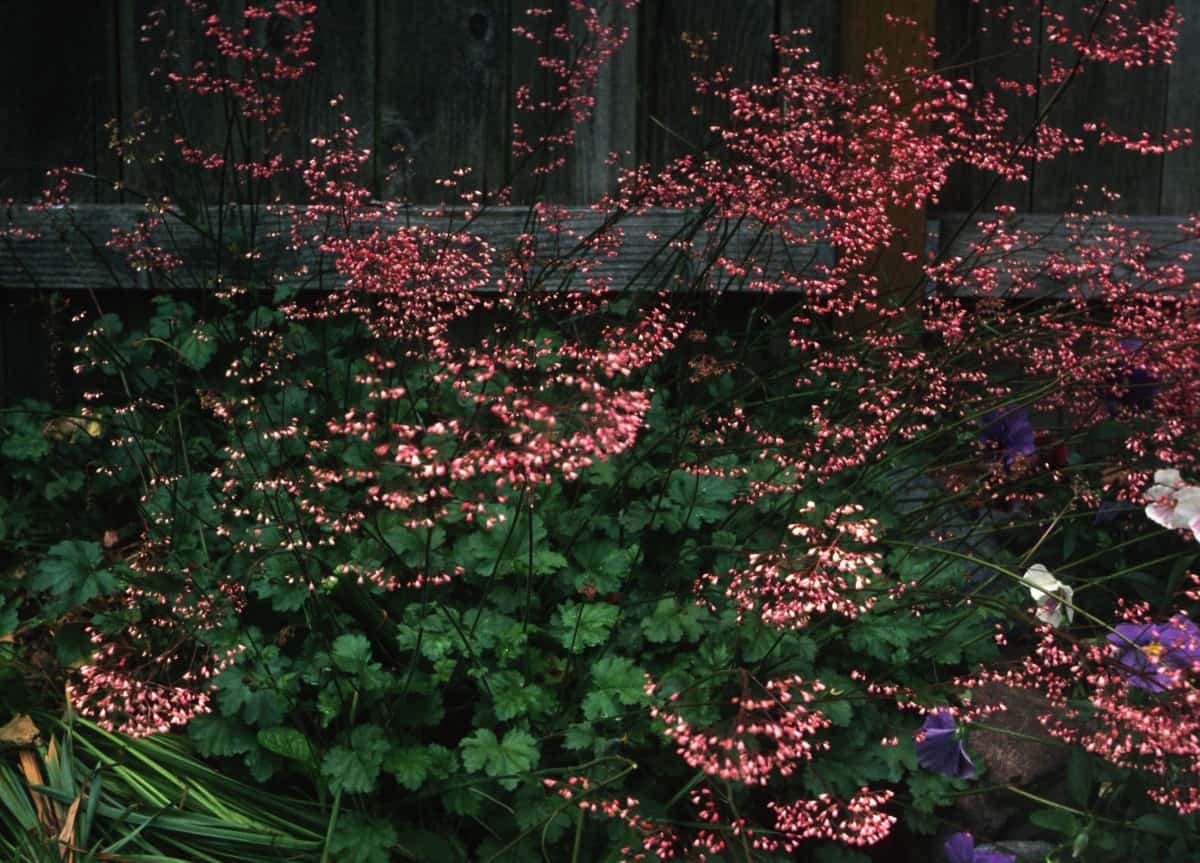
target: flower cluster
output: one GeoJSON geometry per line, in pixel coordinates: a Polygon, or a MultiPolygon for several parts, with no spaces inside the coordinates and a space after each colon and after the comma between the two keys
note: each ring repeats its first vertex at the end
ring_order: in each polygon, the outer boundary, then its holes
{"type": "Polygon", "coordinates": [[[102,728],[136,737],[165,732],[188,723],[193,717],[211,711],[212,679],[231,664],[243,649],[238,646],[215,650],[207,644],[212,632],[224,626],[226,615],[244,606],[244,590],[240,585],[225,582],[214,596],[203,595],[193,586],[173,596],[129,586],[116,600],[116,613],[131,618],[124,631],[114,635],[94,625],[86,628],[93,652],[88,662],[78,669],[75,679],[66,689],[71,703],[82,715],[94,718],[102,728]]]}
{"type": "MultiPolygon", "coordinates": [[[[665,735],[676,743],[678,754],[688,765],[718,779],[754,785],[766,784],[773,775],[788,776],[814,757],[815,752],[828,749],[828,743],[811,739],[815,734],[830,725],[829,719],[819,710],[807,706],[825,687],[819,682],[806,682],[798,677],[767,681],[761,685],[765,695],[761,698],[750,697],[750,676],[742,672],[743,694],[729,699],[738,712],[725,723],[729,728],[724,734],[712,729],[697,729],[672,708],[651,706],[649,714],[665,723],[665,735]]],[[[645,693],[651,697],[657,692],[658,684],[648,680],[645,693]]],[[[679,701],[680,693],[675,691],[667,699],[672,706],[679,701]]]]}
{"type": "MultiPolygon", "coordinates": [[[[1200,537],[1200,490],[1166,469],[1141,493],[1147,463],[1194,467],[1200,459],[1200,300],[1173,240],[1200,237],[1193,218],[1165,246],[1080,197],[1047,243],[1007,205],[983,212],[970,237],[925,260],[910,217],[938,200],[952,171],[975,170],[994,184],[1027,182],[1034,164],[1098,143],[1151,154],[1174,150],[1188,135],[1116,132],[1094,119],[1013,140],[1003,99],[1038,99],[1091,65],[1144,66],[1170,62],[1178,13],[1141,21],[1128,2],[1086,4],[1090,27],[1031,0],[990,4],[984,13],[1019,46],[1034,40],[1018,10],[1037,15],[1047,44],[1077,53],[1074,66],[1049,51],[1036,81],[978,86],[914,32],[915,58],[870,54],[861,78],[823,74],[798,33],[775,38],[776,63],[768,80],[741,86],[726,69],[696,80],[697,97],[717,109],[704,144],[661,165],[613,165],[617,186],[584,214],[535,199],[515,235],[498,239],[479,228],[488,211],[529,189],[471,187],[467,168],[441,180],[440,205],[377,200],[372,155],[337,98],[333,129],[304,143],[303,159],[281,146],[285,88],[311,70],[315,3],[252,2],[230,19],[205,0],[188,0],[205,48],[188,69],[166,50],[164,81],[179,101],[214,99],[239,130],[220,150],[174,135],[157,149],[142,119],[116,128],[117,153],[164,152],[216,187],[198,195],[222,225],[232,202],[254,212],[237,240],[204,229],[198,243],[222,312],[201,321],[165,301],[145,337],[124,337],[115,316],[92,321],[78,367],[121,383],[94,397],[111,452],[94,476],[135,486],[133,508],[172,565],[136,561],[137,585],[113,596],[87,631],[94,649],[68,690],[79,711],[131,735],[169,731],[210,708],[212,677],[235,661],[286,668],[287,704],[321,740],[320,789],[367,793],[384,771],[412,789],[453,762],[508,789],[581,762],[550,745],[578,704],[555,695],[591,686],[565,750],[596,745],[588,769],[623,759],[598,731],[621,705],[622,743],[667,738],[660,757],[697,778],[654,812],[634,778],[539,780],[574,809],[622,824],[637,836],[625,859],[709,859],[729,850],[791,855],[813,840],[869,847],[891,834],[895,793],[836,772],[838,710],[892,747],[899,738],[872,710],[944,702],[946,688],[1000,683],[1041,695],[1048,734],[1150,778],[1152,800],[1200,812],[1200,793],[1176,777],[1200,775],[1200,723],[1194,710],[1200,631],[1182,611],[1164,620],[1124,604],[1106,637],[1079,634],[1076,592],[1095,621],[1092,594],[1035,563],[1019,579],[1034,606],[1036,647],[996,634],[1010,661],[963,674],[1006,603],[904,553],[908,547],[970,562],[953,540],[1048,523],[1049,504],[1144,499],[1155,523],[1200,537]],[[682,226],[658,251],[663,275],[624,268],[628,222],[653,210],[682,226]],[[250,590],[250,621],[281,620],[261,658],[228,646],[250,590]],[[412,702],[415,746],[387,748],[392,710],[412,702]],[[744,324],[699,319],[735,292],[747,307],[744,324]],[[181,419],[194,403],[215,442],[185,438],[181,419]],[[936,499],[901,500],[913,474],[938,484],[936,499]],[[674,484],[659,471],[682,471],[696,493],[675,513],[674,484]],[[461,721],[514,726],[460,733],[461,760],[446,749],[461,721]],[[1106,432],[1095,464],[1069,451],[1106,432]],[[688,584],[711,616],[677,606],[688,584]],[[476,681],[491,701],[477,709],[462,696],[476,681]],[[707,501],[700,479],[738,491],[707,501]],[[875,672],[905,663],[904,686],[875,672]],[[284,188],[301,200],[260,206],[284,188]],[[160,439],[179,425],[176,450],[160,439]]],[[[599,71],[629,35],[617,11],[575,0],[531,11],[514,33],[540,50],[546,88],[517,91],[512,154],[539,196],[593,112],[599,71]]],[[[137,222],[108,239],[133,269],[185,288],[194,268],[171,234],[192,215],[156,192],[137,222]]],[[[959,729],[992,709],[961,698],[961,707],[927,710],[914,742],[919,767],[950,778],[977,776],[959,729]]],[[[529,836],[525,815],[489,795],[444,803],[498,836],[477,807],[498,802],[529,836]]],[[[950,863],[1002,863],[961,832],[944,845],[950,863]]],[[[36,209],[43,214],[67,201],[62,173],[36,209]]],[[[229,722],[255,725],[257,703],[229,722]]]]}
{"type": "MultiPolygon", "coordinates": [[[[802,543],[802,551],[785,542],[776,552],[750,554],[747,567],[729,571],[725,596],[731,599],[740,617],[751,614],[774,628],[803,628],[815,617],[832,613],[851,619],[870,610],[878,596],[864,592],[873,579],[881,574],[880,553],[869,548],[876,540],[876,522],[868,518],[857,518],[863,507],[848,504],[836,509],[817,525],[800,522],[789,525],[788,532],[802,543]]],[[[711,573],[698,580],[695,589],[702,598],[707,588],[719,584],[720,579],[711,573]]],[[[816,506],[810,503],[804,510],[810,512],[816,506]]]]}
{"type": "MultiPolygon", "coordinates": [[[[1193,775],[1200,771],[1200,719],[1196,716],[1191,678],[1200,667],[1200,629],[1182,614],[1161,623],[1120,623],[1100,645],[1062,641],[1053,628],[1046,627],[1036,648],[1014,668],[984,670],[955,682],[967,690],[995,682],[1041,695],[1047,708],[1038,719],[1052,737],[1100,756],[1119,767],[1140,771],[1152,780],[1147,796],[1184,814],[1200,811],[1200,797],[1192,784],[1175,782],[1175,777],[1193,775]],[[1085,698],[1078,699],[1075,692],[1081,683],[1087,688],[1085,698]],[[1139,697],[1138,692],[1156,695],[1152,700],[1139,697]]],[[[1140,611],[1130,607],[1125,613],[1131,618],[1140,611]]]]}

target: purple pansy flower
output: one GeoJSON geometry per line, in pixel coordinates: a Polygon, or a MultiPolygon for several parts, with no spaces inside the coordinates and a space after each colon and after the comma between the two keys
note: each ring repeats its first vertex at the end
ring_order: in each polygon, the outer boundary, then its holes
{"type": "Polygon", "coordinates": [[[1008,409],[999,409],[985,413],[982,418],[983,427],[980,437],[986,443],[995,447],[1002,456],[1006,466],[1010,466],[1017,455],[1031,456],[1036,452],[1035,434],[1026,409],[1022,407],[1008,409]]]}
{"type": "Polygon", "coordinates": [[[1200,628],[1183,615],[1176,615],[1164,624],[1120,624],[1106,639],[1120,650],[1117,660],[1132,686],[1155,692],[1160,692],[1177,687],[1183,674],[1200,662],[1200,628]]]}
{"type": "Polygon", "coordinates": [[[970,833],[959,832],[949,837],[944,846],[945,855],[949,863],[1014,863],[1014,856],[996,852],[984,851],[976,849],[974,839],[970,833]]]}
{"type": "Polygon", "coordinates": [[[948,711],[938,710],[927,715],[915,746],[919,765],[927,770],[948,776],[966,779],[974,778],[977,771],[958,738],[956,721],[948,711]]]}

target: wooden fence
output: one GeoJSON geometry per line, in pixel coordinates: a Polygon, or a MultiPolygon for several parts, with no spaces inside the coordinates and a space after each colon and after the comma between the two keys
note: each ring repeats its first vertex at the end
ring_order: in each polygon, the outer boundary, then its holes
{"type": "MultiPolygon", "coordinates": [[[[529,5],[554,5],[555,15],[532,21],[544,34],[566,15],[567,0],[322,0],[317,18],[316,73],[285,103],[286,119],[301,141],[329,128],[331,97],[341,92],[374,156],[372,168],[377,194],[426,201],[441,199],[433,180],[468,165],[477,186],[495,189],[512,169],[508,132],[516,114],[513,91],[523,81],[545,88],[533,47],[510,32],[529,5]]],[[[1030,82],[1060,50],[1046,38],[1035,7],[1029,12],[1034,35],[1027,48],[1017,50],[988,28],[973,0],[643,0],[635,11],[615,2],[614,20],[631,28],[629,44],[601,76],[596,115],[581,132],[575,164],[545,191],[555,201],[583,206],[611,186],[614,170],[603,163],[609,151],[627,151],[632,159],[655,162],[706,143],[704,120],[693,115],[690,76],[695,69],[680,33],[717,34],[709,64],[733,66],[739,77],[762,81],[775,67],[769,36],[802,27],[812,30],[811,46],[825,68],[853,74],[868,47],[895,39],[882,21],[885,11],[913,17],[935,30],[942,61],[981,81],[997,75],[1030,82]]],[[[107,148],[110,134],[128,129],[140,105],[162,108],[165,95],[149,72],[158,62],[154,49],[139,43],[139,27],[153,0],[44,0],[9,4],[0,40],[0,65],[8,84],[0,94],[0,197],[28,200],[40,187],[47,167],[78,164],[99,177],[90,190],[90,201],[103,207],[83,220],[123,219],[133,199],[113,186],[139,179],[107,148]]],[[[1200,205],[1200,152],[1195,147],[1165,156],[1138,156],[1109,148],[1030,167],[1033,181],[1024,187],[991,189],[991,203],[1012,203],[1038,220],[1069,205],[1079,184],[1107,188],[1121,196],[1112,209],[1153,220],[1155,228],[1200,205]]],[[[1103,116],[1114,127],[1159,131],[1200,125],[1200,0],[1173,0],[1186,20],[1176,61],[1170,68],[1086,70],[1055,105],[1047,119],[1077,126],[1085,119],[1103,116]]],[[[89,268],[46,257],[40,261],[54,277],[35,281],[16,261],[0,262],[0,397],[46,390],[39,359],[46,317],[32,306],[39,290],[84,286],[89,268]]],[[[948,211],[969,211],[987,187],[985,179],[965,171],[955,174],[941,201],[948,211]]],[[[1012,132],[1021,134],[1033,125],[1040,105],[1012,106],[1012,132]]],[[[189,17],[182,0],[167,0],[167,26],[184,33],[189,17]]],[[[1040,0],[1041,6],[1079,16],[1079,0],[1040,0]]],[[[193,117],[194,133],[218,128],[217,117],[193,117]]],[[[1140,0],[1145,14],[1160,13],[1172,0],[1140,0]]],[[[235,13],[246,0],[220,0],[224,10],[235,13]]]]}
{"type": "MultiPolygon", "coordinates": [[[[341,92],[377,157],[378,193],[405,191],[416,201],[440,197],[433,180],[467,164],[482,185],[496,186],[509,166],[508,132],[515,115],[513,92],[519,83],[540,81],[533,48],[510,32],[515,22],[530,23],[544,31],[556,23],[554,16],[527,20],[522,11],[535,0],[322,0],[315,49],[318,70],[287,106],[289,122],[302,139],[328,128],[330,97],[341,92]],[[405,166],[390,182],[384,180],[388,164],[405,166]]],[[[600,80],[599,111],[581,137],[581,158],[549,193],[565,204],[592,201],[612,180],[603,158],[609,151],[628,151],[635,159],[656,161],[706,140],[702,119],[691,115],[693,68],[680,33],[718,34],[710,63],[733,66],[740,77],[763,80],[774,68],[769,36],[801,27],[812,29],[811,45],[827,68],[847,70],[860,60],[865,47],[888,39],[881,17],[888,10],[934,23],[944,65],[961,65],[980,81],[998,74],[1027,82],[1064,50],[1036,37],[1026,49],[1016,50],[986,20],[973,0],[643,0],[637,10],[612,13],[631,30],[630,42],[600,80]]],[[[8,84],[0,95],[0,195],[24,200],[39,188],[45,168],[72,162],[113,180],[124,172],[109,153],[106,120],[115,116],[126,129],[140,105],[162,106],[161,84],[147,77],[158,61],[154,47],[140,44],[138,29],[153,0],[47,0],[7,4],[4,30],[0,32],[0,67],[8,84]]],[[[1078,77],[1047,119],[1077,126],[1083,119],[1104,116],[1115,127],[1158,131],[1200,123],[1200,0],[1173,0],[1185,20],[1179,53],[1172,67],[1126,70],[1096,67],[1078,77]]],[[[1079,184],[1108,187],[1123,196],[1118,208],[1138,214],[1178,214],[1200,207],[1200,153],[1194,148],[1166,156],[1141,157],[1110,148],[1037,166],[1029,188],[997,190],[994,197],[1032,211],[1061,211],[1079,184]]],[[[958,177],[946,197],[947,208],[964,210],[981,189],[977,178],[958,177]]],[[[181,0],[168,0],[168,25],[185,33],[189,17],[181,0]]],[[[1029,129],[1040,106],[1027,102],[1014,112],[1013,129],[1029,129]]],[[[92,195],[97,202],[117,202],[110,184],[97,182],[92,195]]],[[[1080,18],[1079,0],[1040,0],[1080,18]]],[[[1172,0],[1139,0],[1146,15],[1161,12],[1172,0]]],[[[234,12],[245,0],[221,0],[224,8],[234,12]]],[[[565,15],[566,0],[545,0],[565,15]]]]}

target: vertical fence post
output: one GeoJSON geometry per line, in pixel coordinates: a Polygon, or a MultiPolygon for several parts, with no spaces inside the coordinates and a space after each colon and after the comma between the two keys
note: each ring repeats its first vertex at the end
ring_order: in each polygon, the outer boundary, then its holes
{"type": "MultiPolygon", "coordinates": [[[[887,58],[886,74],[901,75],[905,66],[922,65],[922,48],[912,38],[913,28],[889,24],[887,15],[913,19],[919,32],[930,37],[934,36],[936,0],[841,0],[839,69],[854,81],[863,79],[867,53],[881,47],[887,58]]],[[[881,277],[881,289],[890,293],[890,303],[900,303],[920,278],[926,239],[926,214],[924,210],[889,208],[888,216],[902,233],[890,246],[882,250],[869,271],[881,277]],[[905,252],[919,256],[913,261],[903,260],[905,252]]]]}

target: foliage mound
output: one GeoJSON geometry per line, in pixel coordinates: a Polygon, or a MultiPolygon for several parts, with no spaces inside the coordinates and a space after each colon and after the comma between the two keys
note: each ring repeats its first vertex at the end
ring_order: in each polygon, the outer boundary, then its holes
{"type": "MultiPolygon", "coordinates": [[[[1200,790],[1195,541],[1200,532],[1198,290],[1177,247],[1200,235],[1194,218],[1163,248],[1082,200],[1049,238],[1030,234],[1009,208],[978,205],[979,240],[923,259],[910,213],[933,204],[952,171],[977,170],[997,184],[1027,182],[1030,164],[1094,146],[1162,152],[1185,144],[1183,132],[1157,142],[1089,120],[1076,130],[1049,125],[1014,132],[997,94],[1013,99],[1011,81],[972,83],[925,48],[906,62],[874,53],[861,81],[821,73],[798,34],[777,41],[778,71],[767,84],[740,86],[728,71],[697,78],[712,136],[664,166],[622,164],[617,189],[584,213],[549,204],[542,192],[591,116],[595,75],[627,36],[609,11],[570,0],[571,27],[530,27],[550,86],[520,91],[513,157],[524,185],[479,189],[466,170],[446,179],[442,206],[377,200],[351,117],[310,142],[294,142],[280,117],[288,88],[312,70],[313,3],[249,3],[238,21],[194,0],[196,65],[161,69],[174,107],[113,135],[145,212],[108,243],[160,287],[139,316],[106,314],[99,294],[68,303],[79,327],[75,405],[24,403],[0,412],[0,615],[6,700],[58,741],[37,760],[25,738],[0,769],[4,848],[27,859],[248,860],[723,860],[1012,859],[974,844],[1006,834],[1049,841],[1056,860],[1194,859],[1200,790]],[[211,102],[228,123],[217,145],[188,140],[181,121],[211,102]],[[520,199],[532,200],[518,234],[487,232],[520,199]],[[656,233],[658,252],[632,267],[631,232],[656,233]],[[1030,745],[1038,771],[1013,767],[1010,744],[1030,745]]],[[[1133,3],[1091,3],[1084,28],[1053,27],[1075,62],[1048,65],[1039,86],[1057,100],[1084,67],[1169,63],[1179,16],[1144,18],[1133,3]]],[[[50,228],[11,218],[10,243],[74,224],[69,167],[29,210],[50,228]]],[[[990,4],[995,26],[1025,40],[1012,5],[990,4]]],[[[178,38],[153,15],[148,38],[178,38]]]]}

